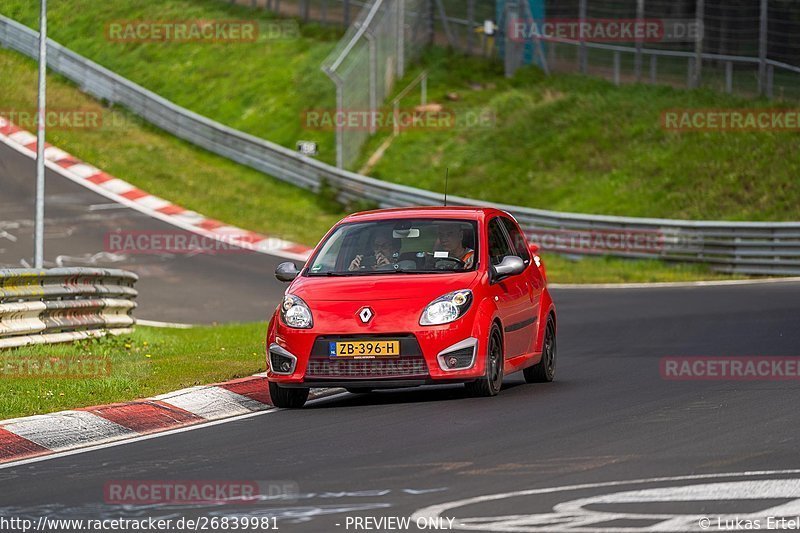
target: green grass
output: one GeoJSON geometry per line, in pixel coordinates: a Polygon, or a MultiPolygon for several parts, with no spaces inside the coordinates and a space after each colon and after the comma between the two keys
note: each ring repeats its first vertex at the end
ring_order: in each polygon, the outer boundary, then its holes
{"type": "MultiPolygon", "coordinates": [[[[674,133],[661,130],[660,116],[663,109],[777,107],[781,104],[728,96],[709,90],[688,91],[664,86],[628,85],[618,88],[603,80],[572,75],[542,76],[535,68],[522,69],[512,81],[504,78],[500,63],[433,50],[423,60],[430,72],[429,99],[455,111],[461,121],[470,112],[490,111],[498,118],[488,127],[458,127],[441,131],[421,130],[405,132],[393,144],[372,172],[377,178],[440,191],[445,168],[450,167],[452,193],[492,201],[565,211],[674,218],[745,220],[796,220],[800,214],[799,160],[800,136],[796,133],[674,133]],[[458,101],[448,101],[448,93],[457,93],[458,101]]],[[[303,25],[300,38],[241,43],[116,43],[106,40],[106,24],[126,20],[248,19],[268,23],[271,13],[217,0],[117,0],[110,2],[66,0],[50,7],[51,36],[65,45],[181,105],[237,128],[293,148],[295,141],[303,137],[320,143],[320,159],[333,161],[333,132],[304,130],[300,117],[304,110],[334,107],[334,86],[320,70],[320,64],[333,47],[340,33],[313,25],[303,25]]],[[[4,0],[1,12],[34,28],[37,24],[38,5],[28,0],[4,0]]],[[[363,153],[362,163],[386,139],[384,133],[375,137],[363,153]]],[[[417,74],[414,68],[396,90],[417,74]]]]}
{"type": "MultiPolygon", "coordinates": [[[[275,18],[268,12],[235,5],[219,0],[66,0],[48,4],[48,36],[54,40],[176,103],[235,128],[292,148],[299,139],[316,141],[330,161],[335,161],[333,133],[302,129],[301,114],[304,109],[331,108],[335,106],[335,87],[319,67],[341,36],[341,30],[313,25],[303,25],[298,38],[271,39],[266,26],[275,18]],[[106,25],[126,21],[183,21],[200,20],[245,20],[257,22],[261,27],[257,42],[109,42],[106,25]]],[[[1,13],[33,28],[38,28],[39,3],[28,0],[2,0],[1,13]]]]}
{"type": "MultiPolygon", "coordinates": [[[[403,132],[373,172],[381,178],[440,191],[444,168],[451,168],[451,194],[560,210],[634,215],[765,220],[797,217],[798,204],[796,134],[666,134],[659,129],[659,109],[693,105],[729,107],[756,104],[707,92],[686,92],[663,87],[630,86],[617,89],[606,82],[574,76],[544,77],[525,69],[514,80],[505,80],[497,63],[451,55],[435,48],[424,57],[425,67],[431,69],[430,100],[445,103],[462,121],[467,111],[496,113],[497,122],[487,127],[461,127],[449,130],[403,132]],[[447,101],[447,93],[457,93],[458,101],[447,101]]],[[[240,129],[291,146],[298,137],[320,141],[323,159],[332,160],[332,133],[302,131],[299,117],[303,109],[332,107],[333,87],[318,68],[338,36],[333,30],[304,25],[300,39],[254,43],[108,43],[104,35],[107,22],[137,19],[254,19],[266,24],[270,15],[215,0],[121,1],[111,3],[71,0],[50,6],[51,36],[77,51],[191,109],[240,129]]],[[[50,76],[48,102],[50,108],[102,110],[108,125],[96,130],[49,130],[48,141],[148,191],[228,223],[312,245],[343,212],[332,202],[195,148],[141,122],[124,111],[104,109],[59,76],[50,76]]],[[[650,281],[718,277],[705,267],[591,258],[576,262],[556,257],[549,261],[552,281],[564,282],[650,281]]],[[[35,63],[9,51],[0,51],[0,105],[5,109],[35,110],[35,63]]],[[[36,27],[37,6],[24,0],[6,0],[0,9],[6,15],[36,27]]],[[[364,159],[385,137],[378,134],[364,152],[364,159]]]]}
{"type": "MultiPolygon", "coordinates": [[[[48,78],[48,108],[64,110],[79,109],[103,114],[102,127],[95,129],[50,129],[47,133],[47,141],[102,169],[147,191],[211,217],[252,230],[267,233],[298,242],[314,244],[342,214],[334,211],[313,194],[192,146],[141,122],[124,111],[106,109],[59,76],[51,74],[48,78]]],[[[0,108],[7,112],[11,110],[36,111],[36,64],[12,51],[0,50],[0,108]]],[[[33,131],[36,126],[22,125],[33,131]]]]}
{"type": "Polygon", "coordinates": [[[151,396],[191,386],[218,382],[251,375],[265,370],[263,339],[267,328],[265,323],[200,327],[186,330],[160,329],[139,326],[131,335],[87,340],[68,344],[31,346],[17,349],[0,351],[0,365],[6,369],[10,363],[18,367],[22,361],[50,361],[58,359],[68,361],[103,359],[109,361],[107,376],[87,378],[82,377],[18,377],[0,374],[4,382],[2,398],[0,402],[0,419],[39,414],[67,409],[125,401],[151,396]]]}
{"type": "MultiPolygon", "coordinates": [[[[800,134],[779,132],[679,133],[663,131],[660,117],[663,110],[686,108],[770,108],[791,106],[763,100],[748,100],[704,90],[686,91],[664,86],[626,85],[618,88],[606,81],[574,75],[545,76],[533,68],[522,69],[511,81],[501,77],[502,66],[433,50],[425,59],[430,72],[429,101],[440,103],[460,117],[486,112],[496,117],[496,123],[483,127],[456,127],[451,129],[406,131],[396,139],[371,174],[382,179],[441,191],[446,167],[450,169],[450,194],[554,210],[619,215],[699,219],[761,220],[797,220],[800,216],[800,187],[796,186],[800,169],[800,134]],[[449,93],[456,93],[458,101],[448,100],[449,93]]],[[[365,153],[370,155],[387,137],[385,133],[372,139],[365,153]]]]}

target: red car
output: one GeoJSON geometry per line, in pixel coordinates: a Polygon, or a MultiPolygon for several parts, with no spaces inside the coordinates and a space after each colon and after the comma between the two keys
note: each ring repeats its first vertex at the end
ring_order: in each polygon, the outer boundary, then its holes
{"type": "Polygon", "coordinates": [[[394,388],[434,384],[463,383],[476,396],[494,396],[499,392],[504,375],[523,370],[526,382],[548,382],[554,379],[556,351],[556,313],[547,285],[545,270],[535,245],[529,245],[512,215],[493,208],[429,207],[380,210],[349,215],[329,231],[300,272],[293,263],[281,263],[275,273],[280,281],[291,282],[269,325],[267,340],[267,365],[271,398],[277,407],[302,407],[312,387],[343,387],[352,392],[368,392],[377,388],[394,388]]]}

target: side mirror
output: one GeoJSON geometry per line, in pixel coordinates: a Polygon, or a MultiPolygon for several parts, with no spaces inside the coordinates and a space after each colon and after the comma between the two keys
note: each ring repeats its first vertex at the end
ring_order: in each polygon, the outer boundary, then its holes
{"type": "Polygon", "coordinates": [[[294,263],[290,262],[286,262],[279,264],[275,271],[275,275],[278,280],[284,282],[291,282],[299,275],[300,271],[298,271],[294,263]]]}
{"type": "Polygon", "coordinates": [[[531,254],[531,256],[535,256],[538,255],[540,248],[538,244],[533,243],[529,243],[529,250],[531,254]]]}
{"type": "Polygon", "coordinates": [[[517,256],[505,256],[501,263],[499,265],[493,266],[493,271],[496,279],[504,278],[510,276],[516,275],[521,273],[525,270],[526,266],[522,259],[517,256]]]}

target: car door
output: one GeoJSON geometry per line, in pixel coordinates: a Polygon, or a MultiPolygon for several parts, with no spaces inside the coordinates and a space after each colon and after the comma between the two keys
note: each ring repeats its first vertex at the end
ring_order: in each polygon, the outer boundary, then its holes
{"type": "Polygon", "coordinates": [[[516,222],[509,218],[503,217],[502,222],[509,236],[515,255],[520,256],[528,267],[522,275],[525,278],[528,295],[529,310],[532,316],[525,314],[528,320],[533,320],[528,338],[530,344],[526,349],[526,353],[532,353],[535,349],[539,329],[536,323],[540,314],[541,299],[544,288],[544,279],[539,269],[531,266],[532,259],[528,243],[523,233],[516,222]]]}
{"type": "MultiPolygon", "coordinates": [[[[528,289],[529,285],[525,273],[491,281],[491,292],[498,307],[505,334],[505,355],[507,359],[527,353],[530,346],[530,338],[534,321],[528,289]]],[[[506,256],[516,255],[501,217],[495,217],[489,221],[487,229],[489,258],[490,264],[494,266],[499,265],[506,256]]]]}

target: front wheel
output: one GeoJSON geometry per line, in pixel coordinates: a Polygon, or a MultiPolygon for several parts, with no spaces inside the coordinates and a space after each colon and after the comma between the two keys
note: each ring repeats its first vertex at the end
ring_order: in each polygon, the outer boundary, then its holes
{"type": "Polygon", "coordinates": [[[542,357],[539,363],[531,367],[524,369],[523,373],[527,383],[535,383],[552,382],[555,375],[555,371],[557,348],[555,326],[552,316],[548,316],[542,350],[542,357]]]}
{"type": "Polygon", "coordinates": [[[504,355],[503,352],[501,335],[497,326],[493,326],[488,339],[488,347],[486,361],[486,370],[484,376],[475,381],[466,384],[467,391],[474,396],[485,397],[489,397],[497,395],[501,389],[503,378],[504,355]]]}
{"type": "Polygon", "coordinates": [[[269,382],[269,389],[271,401],[274,406],[280,408],[301,408],[306,402],[309,395],[309,389],[303,388],[286,388],[280,387],[277,383],[269,382]]]}

